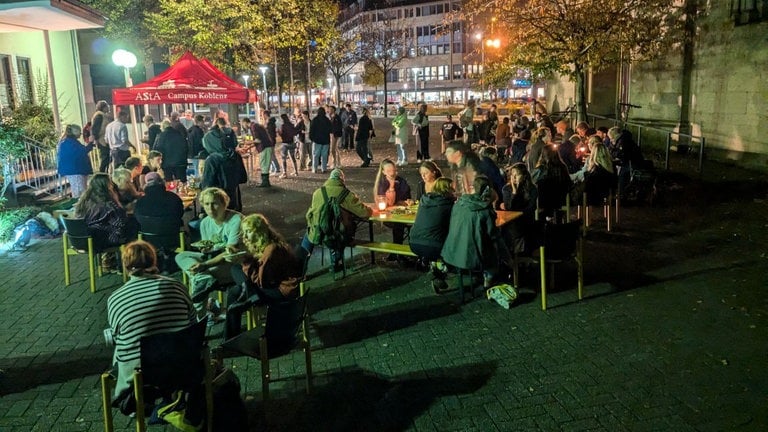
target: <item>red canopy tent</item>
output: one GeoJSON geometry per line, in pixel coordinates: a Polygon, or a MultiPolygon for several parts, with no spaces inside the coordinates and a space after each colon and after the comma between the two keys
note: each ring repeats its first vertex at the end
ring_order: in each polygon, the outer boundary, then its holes
{"type": "Polygon", "coordinates": [[[198,59],[191,52],[187,51],[170,68],[146,82],[127,88],[113,89],[112,96],[114,105],[174,104],[193,103],[215,104],[220,103],[245,103],[257,100],[255,92],[249,91],[241,84],[233,80],[219,70],[206,59],[198,59]]]}

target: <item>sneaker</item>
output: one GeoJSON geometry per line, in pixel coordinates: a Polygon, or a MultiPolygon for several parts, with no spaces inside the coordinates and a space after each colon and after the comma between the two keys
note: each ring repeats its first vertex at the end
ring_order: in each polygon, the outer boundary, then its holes
{"type": "Polygon", "coordinates": [[[422,159],[417,159],[416,163],[417,162],[418,163],[422,163],[422,159]]]}
{"type": "Polygon", "coordinates": [[[199,279],[196,284],[194,279],[191,280],[192,285],[192,289],[191,298],[194,303],[201,303],[205,301],[210,293],[214,290],[215,280],[211,279],[199,281],[199,279]]]}
{"type": "Polygon", "coordinates": [[[278,178],[282,179],[286,178],[286,174],[283,172],[284,173],[280,173],[278,176],[278,178]]]}

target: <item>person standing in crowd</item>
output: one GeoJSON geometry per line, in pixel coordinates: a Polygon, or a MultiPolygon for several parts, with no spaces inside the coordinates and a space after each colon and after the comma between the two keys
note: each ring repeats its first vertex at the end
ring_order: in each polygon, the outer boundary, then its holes
{"type": "Polygon", "coordinates": [[[321,106],[317,111],[317,115],[311,120],[309,131],[310,139],[313,144],[312,167],[312,172],[316,173],[318,169],[324,174],[327,168],[330,143],[335,139],[333,132],[333,125],[326,115],[325,109],[321,106]]]}
{"type": "Polygon", "coordinates": [[[299,157],[298,162],[300,169],[303,171],[309,170],[311,164],[312,144],[310,139],[309,130],[310,123],[309,112],[305,110],[300,112],[297,116],[296,119],[295,127],[299,137],[298,150],[299,157]]]}
{"type": "Polygon", "coordinates": [[[441,155],[445,155],[447,143],[461,137],[463,133],[462,130],[457,123],[453,121],[451,113],[446,116],[446,121],[442,124],[440,132],[441,138],[441,155]]]}
{"type": "Polygon", "coordinates": [[[296,149],[296,140],[298,135],[294,126],[287,114],[283,113],[281,116],[282,123],[278,133],[280,135],[282,142],[281,150],[282,160],[282,165],[283,171],[279,178],[285,178],[288,174],[287,160],[290,156],[294,170],[293,176],[299,176],[297,163],[295,155],[296,149]]]}
{"type": "Polygon", "coordinates": [[[405,145],[407,144],[409,137],[408,119],[406,109],[403,107],[399,107],[397,114],[393,120],[392,125],[394,129],[396,150],[397,150],[397,157],[396,166],[407,166],[407,154],[405,150],[405,145]]]}
{"type": "Polygon", "coordinates": [[[156,140],[157,136],[161,133],[162,129],[160,125],[156,124],[152,115],[147,114],[143,118],[143,122],[147,130],[145,133],[147,137],[141,140],[146,143],[149,149],[155,149],[156,140]]]}
{"type": "Polygon", "coordinates": [[[170,125],[180,134],[187,145],[188,141],[188,133],[187,128],[181,121],[181,115],[177,112],[173,111],[169,116],[170,120],[170,125]]]}
{"type": "Polygon", "coordinates": [[[276,118],[271,116],[267,119],[267,124],[266,128],[271,141],[273,144],[273,148],[271,156],[270,167],[269,172],[271,173],[280,174],[281,172],[279,164],[276,157],[277,138],[278,138],[276,122],[276,118]]]}
{"type": "Polygon", "coordinates": [[[158,135],[155,150],[160,151],[163,155],[162,168],[164,172],[166,181],[178,180],[185,183],[186,179],[187,158],[189,151],[185,137],[177,129],[172,127],[170,122],[166,120],[163,123],[163,131],[158,135]]]}
{"type": "Polygon", "coordinates": [[[129,111],[121,110],[118,115],[117,119],[108,124],[105,131],[105,138],[110,147],[110,156],[114,169],[123,164],[131,155],[130,150],[133,146],[129,141],[127,125],[126,124],[129,120],[129,111]]]}
{"type": "Polygon", "coordinates": [[[470,145],[478,140],[477,138],[474,121],[476,103],[474,99],[469,99],[466,104],[466,106],[459,114],[459,123],[464,132],[464,143],[470,145]]]}
{"type": "Polygon", "coordinates": [[[237,141],[228,137],[231,131],[222,124],[226,120],[219,118],[217,122],[218,129],[223,135],[222,141],[218,144],[210,146],[211,151],[205,161],[201,183],[202,188],[219,188],[225,191],[229,198],[228,208],[239,212],[242,211],[242,202],[240,186],[248,181],[248,175],[241,155],[236,151],[237,141]]]}
{"type": "Polygon", "coordinates": [[[344,122],[344,137],[343,148],[349,150],[353,150],[355,147],[354,142],[355,134],[355,130],[358,125],[358,119],[357,114],[352,108],[351,104],[347,103],[346,106],[346,118],[344,122]]]}
{"type": "Polygon", "coordinates": [[[203,115],[197,114],[194,119],[194,124],[188,129],[188,137],[189,149],[188,158],[199,158],[200,152],[204,149],[202,141],[206,131],[205,123],[203,115]]]}
{"type": "Polygon", "coordinates": [[[361,167],[369,167],[372,159],[370,155],[369,146],[369,140],[375,136],[373,123],[369,115],[369,111],[367,108],[363,108],[361,117],[360,117],[357,129],[357,133],[355,139],[357,143],[357,153],[363,162],[361,167]]]}
{"type": "MultiPolygon", "coordinates": [[[[266,128],[254,120],[253,122],[250,122],[250,133],[254,140],[256,150],[259,154],[259,160],[261,175],[261,183],[256,187],[271,187],[269,177],[273,151],[274,151],[274,143],[266,128]]],[[[264,111],[262,114],[264,123],[266,123],[269,116],[268,112],[264,111]]]]}
{"type": "Polygon", "coordinates": [[[330,113],[330,118],[332,126],[332,132],[333,136],[330,145],[330,156],[333,168],[341,168],[341,162],[339,150],[340,143],[342,142],[342,137],[344,129],[343,123],[340,117],[336,112],[336,107],[332,106],[329,107],[330,113]]]}
{"type": "Polygon", "coordinates": [[[92,117],[91,122],[91,134],[90,138],[95,144],[98,150],[100,162],[98,172],[106,172],[108,168],[110,160],[110,147],[106,140],[105,136],[106,128],[109,122],[107,115],[109,112],[109,104],[104,100],[99,100],[96,105],[96,111],[92,117]]]}
{"type": "Polygon", "coordinates": [[[426,113],[427,111],[427,104],[423,103],[419,105],[419,109],[412,121],[414,133],[420,143],[417,149],[417,163],[421,163],[423,161],[431,161],[429,150],[429,119],[426,113]]]}
{"type": "Polygon", "coordinates": [[[71,124],[66,126],[65,131],[58,144],[57,155],[57,166],[58,174],[66,177],[69,183],[73,198],[79,198],[86,188],[89,175],[93,174],[92,166],[88,154],[93,149],[94,143],[92,140],[88,145],[83,145],[79,140],[81,133],[81,128],[77,125],[71,124]]]}

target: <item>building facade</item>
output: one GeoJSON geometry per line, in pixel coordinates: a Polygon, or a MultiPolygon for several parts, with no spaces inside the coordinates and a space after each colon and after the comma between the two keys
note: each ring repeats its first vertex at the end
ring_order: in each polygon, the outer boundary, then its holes
{"type": "MultiPolygon", "coordinates": [[[[373,1],[361,0],[342,10],[340,25],[343,32],[356,33],[365,25],[394,25],[403,36],[402,44],[406,50],[404,57],[386,76],[388,87],[387,102],[399,104],[423,101],[432,104],[462,103],[469,98],[484,99],[495,97],[524,96],[530,91],[530,83],[521,83],[517,87],[514,80],[503,90],[493,90],[483,83],[483,72],[486,61],[501,52],[499,39],[492,19],[471,23],[450,19],[451,13],[459,10],[462,1],[373,1]]],[[[342,99],[358,103],[384,102],[383,88],[369,85],[361,80],[365,68],[361,63],[341,81],[342,99]]]]}
{"type": "Polygon", "coordinates": [[[87,116],[83,95],[84,90],[80,66],[78,45],[75,30],[102,27],[105,20],[99,14],[76,1],[58,0],[43,1],[5,1],[0,6],[0,106],[4,109],[12,109],[23,102],[39,102],[46,99],[53,110],[57,128],[66,123],[84,124],[87,116]]]}

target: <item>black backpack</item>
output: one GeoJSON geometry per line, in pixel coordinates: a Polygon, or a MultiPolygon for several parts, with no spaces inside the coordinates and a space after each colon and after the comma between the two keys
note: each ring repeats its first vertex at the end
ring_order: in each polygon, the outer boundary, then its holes
{"type": "Polygon", "coordinates": [[[345,211],[341,206],[341,204],[350,192],[346,187],[338,196],[329,198],[325,187],[320,187],[324,201],[319,211],[319,221],[317,229],[319,234],[319,243],[331,250],[342,250],[350,241],[353,233],[347,231],[347,226],[344,221],[345,215],[345,211]]]}

